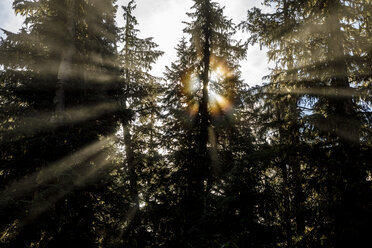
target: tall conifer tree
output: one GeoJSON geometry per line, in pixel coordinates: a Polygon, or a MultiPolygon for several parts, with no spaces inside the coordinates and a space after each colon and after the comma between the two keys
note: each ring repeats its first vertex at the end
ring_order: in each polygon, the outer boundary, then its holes
{"type": "Polygon", "coordinates": [[[127,168],[129,184],[129,194],[131,206],[128,211],[128,216],[133,216],[128,221],[124,238],[125,241],[130,236],[128,245],[135,246],[144,246],[146,241],[139,237],[147,232],[143,221],[144,215],[139,212],[140,203],[146,206],[150,204],[148,200],[156,195],[156,188],[151,184],[156,184],[157,179],[151,173],[161,173],[156,165],[162,164],[158,151],[158,145],[159,133],[156,129],[156,121],[160,113],[157,104],[157,98],[160,93],[160,88],[159,79],[149,74],[155,61],[164,53],[155,49],[159,46],[154,42],[152,38],[138,38],[139,31],[136,27],[138,23],[133,13],[136,7],[135,1],[132,0],[123,8],[125,25],[121,33],[121,40],[124,46],[119,55],[120,65],[122,73],[120,102],[123,109],[129,109],[132,114],[130,119],[124,118],[122,121],[125,155],[124,160],[125,164],[124,168],[127,168]],[[136,235],[141,235],[137,238],[136,239],[136,235]]]}
{"type": "Polygon", "coordinates": [[[110,80],[115,72],[112,62],[115,56],[116,30],[114,19],[116,10],[113,1],[53,1],[36,1],[16,0],[13,5],[15,12],[25,16],[24,25],[20,32],[15,34],[7,32],[7,37],[1,41],[1,63],[4,68],[1,73],[1,98],[7,108],[15,110],[4,114],[6,119],[5,128],[1,130],[1,165],[4,172],[1,188],[1,206],[2,220],[1,229],[4,234],[1,246],[22,247],[34,245],[55,247],[60,246],[94,246],[98,239],[103,239],[101,231],[106,229],[107,225],[101,220],[106,208],[100,200],[112,192],[103,190],[108,186],[110,166],[115,163],[106,160],[112,143],[109,138],[103,138],[115,132],[115,114],[117,107],[111,99],[115,86],[110,80]]]}
{"type": "MultiPolygon", "coordinates": [[[[261,43],[269,48],[269,56],[277,65],[271,77],[271,82],[266,88],[265,102],[272,106],[271,120],[275,120],[269,130],[278,130],[277,142],[281,147],[288,142],[293,143],[292,139],[286,140],[284,127],[288,128],[287,138],[297,133],[304,144],[295,146],[298,151],[294,157],[301,165],[294,166],[290,151],[282,149],[280,157],[287,157],[291,160],[283,163],[292,171],[294,183],[284,187],[294,196],[294,204],[286,204],[289,214],[284,214],[281,219],[286,219],[286,243],[290,246],[295,242],[298,246],[307,245],[322,246],[338,246],[342,243],[353,242],[365,236],[361,230],[359,238],[347,231],[344,217],[361,211],[356,209],[369,201],[349,197],[357,192],[369,191],[364,187],[365,177],[365,166],[361,162],[363,152],[359,149],[364,140],[360,136],[366,112],[362,110],[358,95],[362,92],[354,89],[363,82],[353,77],[366,65],[362,62],[367,50],[359,42],[361,13],[358,9],[356,2],[330,1],[263,1],[275,8],[274,13],[262,13],[258,8],[248,12],[248,20],[245,27],[252,33],[251,41],[261,43]],[[291,218],[295,217],[297,238],[292,240],[291,218]],[[308,212],[312,212],[316,217],[305,216],[303,203],[309,207],[308,212]],[[309,201],[309,196],[317,191],[318,197],[309,201]],[[309,176],[307,183],[301,179],[304,175],[309,176]],[[312,231],[304,230],[306,224],[312,231]],[[301,113],[293,118],[293,113],[301,113]],[[281,101],[286,98],[291,101],[281,101]],[[280,96],[274,98],[269,95],[280,96]]],[[[283,173],[288,170],[284,166],[283,173]]],[[[283,180],[287,177],[283,174],[283,180]]]]}
{"type": "Polygon", "coordinates": [[[179,187],[176,208],[187,209],[178,220],[180,228],[179,232],[184,233],[178,239],[183,240],[192,246],[207,247],[211,245],[213,233],[219,232],[212,227],[216,199],[212,193],[219,184],[219,179],[225,168],[226,172],[232,168],[220,162],[220,156],[223,152],[222,143],[229,139],[229,131],[234,129],[232,123],[234,107],[238,108],[240,103],[239,98],[242,83],[239,77],[239,69],[238,62],[245,57],[245,46],[234,40],[233,37],[236,31],[233,23],[223,15],[223,9],[216,3],[206,0],[195,0],[192,8],[193,12],[187,14],[193,20],[186,23],[185,34],[190,37],[189,42],[184,38],[177,47],[178,59],[165,73],[168,83],[169,91],[165,97],[165,110],[168,114],[166,121],[172,142],[171,150],[175,160],[172,161],[177,172],[172,175],[179,187]]]}

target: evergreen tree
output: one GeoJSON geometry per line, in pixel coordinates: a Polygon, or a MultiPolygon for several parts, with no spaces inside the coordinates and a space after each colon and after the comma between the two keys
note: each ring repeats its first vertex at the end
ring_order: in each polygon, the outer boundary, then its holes
{"type": "Polygon", "coordinates": [[[368,243],[372,218],[372,168],[370,158],[372,130],[371,105],[371,2],[366,0],[343,1],[339,0],[263,0],[263,4],[271,8],[269,14],[256,7],[248,11],[248,19],[239,25],[251,35],[246,44],[233,40],[238,28],[224,14],[224,8],[210,0],[194,0],[182,39],[176,48],[177,60],[165,69],[164,80],[151,75],[152,66],[163,53],[152,38],[140,38],[135,15],[136,3],[132,0],[124,8],[124,28],[117,28],[114,20],[117,9],[116,0],[13,0],[14,11],[25,18],[22,28],[17,34],[4,30],[5,36],[0,42],[0,247],[345,247],[360,247],[368,243]],[[240,61],[246,57],[247,44],[258,44],[268,49],[268,57],[275,65],[265,85],[248,88],[240,78],[240,61]]]}
{"type": "MultiPolygon", "coordinates": [[[[271,107],[267,109],[272,121],[267,130],[277,132],[276,141],[281,148],[287,144],[293,144],[297,151],[294,156],[289,149],[279,150],[282,158],[289,158],[282,165],[285,204],[285,210],[282,218],[286,224],[286,244],[292,246],[292,239],[291,215],[295,216],[297,238],[293,240],[300,246],[339,246],[346,243],[351,244],[366,237],[361,230],[357,238],[344,224],[347,217],[362,210],[355,210],[368,202],[356,197],[356,192],[366,192],[364,167],[360,155],[364,153],[360,149],[361,139],[360,132],[365,113],[359,111],[361,102],[352,89],[362,81],[353,81],[353,75],[365,66],[360,62],[361,46],[356,41],[360,40],[358,29],[360,14],[354,3],[344,3],[340,1],[264,1],[266,5],[274,4],[277,8],[275,13],[264,14],[258,9],[251,10],[248,15],[248,21],[243,24],[252,34],[251,42],[259,42],[269,47],[269,57],[278,64],[272,73],[270,85],[266,86],[264,100],[271,107]],[[293,187],[285,180],[288,176],[288,168],[292,173],[293,187]],[[302,144],[290,137],[294,135],[307,143],[302,144]],[[304,204],[310,207],[308,216],[304,215],[304,204]],[[319,196],[310,200],[309,196],[315,193],[319,196]],[[293,204],[288,194],[293,194],[293,204]],[[303,176],[308,176],[306,185],[303,176]]],[[[360,218],[354,215],[354,224],[361,225],[360,218]]]]}
{"type": "Polygon", "coordinates": [[[128,210],[128,215],[133,217],[126,220],[129,224],[124,228],[126,229],[124,239],[125,240],[129,237],[128,245],[135,246],[144,246],[149,241],[141,237],[148,232],[146,226],[145,219],[145,213],[140,213],[140,204],[146,206],[150,204],[150,198],[156,198],[158,180],[156,175],[161,174],[163,169],[158,167],[163,166],[159,152],[159,133],[156,126],[156,121],[160,113],[157,104],[157,98],[160,93],[161,88],[159,83],[159,79],[151,75],[152,64],[164,53],[156,49],[158,45],[150,38],[143,39],[138,37],[139,30],[135,27],[139,24],[132,12],[136,7],[135,1],[131,0],[123,9],[124,13],[125,26],[122,32],[121,37],[124,47],[119,55],[120,65],[123,75],[121,78],[121,92],[120,101],[123,109],[129,109],[133,115],[131,119],[124,118],[121,123],[123,128],[123,135],[125,154],[124,163],[128,173],[130,202],[131,206],[128,210]]]}
{"type": "Polygon", "coordinates": [[[267,14],[263,14],[260,9],[255,8],[248,12],[248,22],[243,23],[244,28],[248,29],[252,35],[248,41],[253,44],[257,42],[269,48],[268,56],[272,61],[276,62],[276,66],[273,70],[270,78],[271,83],[263,88],[263,98],[265,111],[265,115],[260,115],[264,118],[260,120],[263,130],[267,130],[271,132],[276,132],[270,138],[272,141],[272,149],[278,151],[285,151],[285,153],[278,154],[274,151],[272,159],[276,161],[274,166],[280,171],[283,182],[282,189],[283,201],[279,204],[283,206],[282,215],[283,215],[282,224],[284,226],[285,240],[288,247],[293,247],[293,236],[292,217],[295,217],[296,225],[296,229],[295,234],[299,236],[303,234],[305,227],[303,212],[304,197],[302,186],[302,181],[301,162],[298,156],[302,149],[300,127],[301,129],[301,118],[303,114],[302,104],[303,94],[295,94],[285,93],[297,88],[303,87],[303,83],[298,80],[298,72],[294,66],[298,55],[296,53],[301,49],[301,45],[294,38],[297,34],[298,28],[303,22],[300,15],[300,8],[301,4],[297,1],[265,1],[265,4],[276,3],[276,9],[274,13],[267,14]],[[291,193],[290,187],[293,183],[294,188],[291,193]],[[294,197],[294,203],[289,199],[294,197]],[[269,94],[269,97],[264,97],[265,94],[269,94]],[[262,125],[264,123],[269,123],[269,125],[262,125]],[[291,210],[294,209],[295,213],[291,210]]]}
{"type": "Polygon", "coordinates": [[[34,245],[56,247],[96,246],[102,237],[102,230],[107,228],[107,223],[102,221],[104,212],[107,207],[101,199],[112,192],[106,191],[110,178],[109,173],[116,162],[107,160],[113,143],[111,136],[115,131],[116,105],[112,103],[111,96],[116,90],[114,85],[109,81],[115,70],[110,62],[115,56],[116,29],[114,21],[115,13],[114,1],[30,1],[16,0],[13,5],[16,12],[25,17],[25,22],[21,32],[14,34],[7,32],[7,38],[2,40],[0,48],[2,56],[1,87],[1,95],[2,107],[13,111],[1,111],[2,116],[5,120],[1,133],[1,150],[2,182],[1,189],[2,246],[21,247],[34,245]]]}
{"type": "Polygon", "coordinates": [[[179,231],[173,234],[178,240],[191,246],[205,247],[229,245],[241,246],[254,245],[263,245],[265,241],[262,235],[265,228],[255,221],[256,215],[254,208],[255,202],[255,171],[252,164],[245,159],[252,151],[252,138],[246,124],[249,120],[243,117],[241,93],[243,89],[238,63],[245,55],[245,46],[232,39],[236,29],[232,22],[223,16],[223,9],[218,4],[208,1],[195,1],[194,12],[187,14],[193,19],[184,30],[191,40],[182,39],[177,48],[178,59],[165,73],[169,89],[165,97],[165,111],[167,115],[166,122],[168,139],[172,141],[170,152],[175,172],[171,177],[176,187],[174,205],[171,209],[171,213],[183,212],[172,224],[180,226],[179,231]]]}

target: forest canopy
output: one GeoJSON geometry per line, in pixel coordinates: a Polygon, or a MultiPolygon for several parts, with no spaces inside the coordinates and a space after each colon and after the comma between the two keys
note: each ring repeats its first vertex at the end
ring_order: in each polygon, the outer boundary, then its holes
{"type": "Polygon", "coordinates": [[[154,75],[153,68],[167,51],[161,51],[154,37],[143,37],[136,13],[142,1],[90,0],[14,0],[12,8],[24,21],[21,30],[12,32],[1,27],[0,50],[0,247],[91,247],[104,248],[133,247],[259,247],[317,248],[362,247],[370,243],[372,214],[372,2],[368,0],[261,0],[257,7],[238,6],[246,11],[246,18],[236,23],[226,13],[224,6],[213,0],[192,0],[192,7],[184,10],[183,35],[175,48],[176,58],[163,69],[162,76],[154,75]],[[247,55],[254,45],[266,50],[270,71],[258,86],[254,86],[241,74],[249,69],[243,61],[256,59],[247,55]]]}

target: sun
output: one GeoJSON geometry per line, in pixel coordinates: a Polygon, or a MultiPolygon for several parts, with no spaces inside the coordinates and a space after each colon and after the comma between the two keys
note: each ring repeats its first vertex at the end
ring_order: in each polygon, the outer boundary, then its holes
{"type": "Polygon", "coordinates": [[[217,83],[223,80],[226,76],[226,74],[221,67],[217,67],[217,68],[211,71],[210,76],[210,83],[217,83]]]}
{"type": "MultiPolygon", "coordinates": [[[[208,96],[209,100],[208,107],[211,115],[216,116],[226,113],[232,110],[232,103],[219,89],[224,87],[218,87],[231,77],[232,73],[223,63],[212,63],[211,70],[209,74],[208,92],[208,96]]],[[[183,87],[183,93],[187,96],[188,106],[188,110],[191,116],[195,116],[198,112],[199,108],[199,102],[196,97],[201,96],[202,88],[202,83],[197,73],[193,72],[190,73],[186,73],[182,79],[183,87]]]]}

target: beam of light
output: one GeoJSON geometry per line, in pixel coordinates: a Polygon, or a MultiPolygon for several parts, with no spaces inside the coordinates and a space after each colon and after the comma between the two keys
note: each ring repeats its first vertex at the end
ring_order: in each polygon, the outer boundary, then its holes
{"type": "Polygon", "coordinates": [[[193,104],[189,104],[188,109],[190,115],[193,116],[194,116],[198,113],[199,109],[199,103],[191,103],[193,104]]]}
{"type": "MultiPolygon", "coordinates": [[[[314,9],[310,8],[308,9],[311,10],[304,14],[304,21],[299,24],[293,28],[288,28],[284,30],[280,29],[274,30],[272,31],[277,31],[275,38],[290,42],[295,40],[296,44],[302,45],[302,47],[306,46],[307,37],[308,39],[311,35],[318,34],[323,35],[333,31],[329,27],[333,25],[327,20],[332,19],[339,18],[339,14],[338,9],[334,9],[329,13],[325,15],[319,15],[314,18],[311,12],[314,9]]],[[[350,25],[355,24],[359,22],[357,15],[356,14],[354,20],[349,14],[348,18],[343,18],[343,21],[348,21],[344,24],[348,24],[350,25]]],[[[359,10],[356,6],[354,10],[359,10]]]]}
{"type": "MultiPolygon", "coordinates": [[[[279,89],[274,89],[267,91],[271,94],[292,95],[306,95],[323,97],[336,98],[343,98],[360,97],[362,98],[371,96],[368,90],[364,91],[358,91],[358,89],[349,87],[342,88],[328,87],[310,88],[305,88],[283,87],[279,89]]],[[[312,120],[312,116],[316,115],[310,115],[310,122],[314,124],[312,125],[320,131],[333,133],[342,139],[357,143],[359,142],[359,135],[357,131],[350,130],[350,125],[353,125],[353,120],[348,118],[347,116],[333,116],[329,118],[322,116],[323,120],[316,119],[312,120]],[[344,123],[349,123],[345,125],[344,123]]]]}
{"type": "MultiPolygon", "coordinates": [[[[66,48],[61,44],[57,42],[51,43],[45,43],[38,35],[21,33],[15,34],[2,29],[0,29],[10,37],[1,42],[9,47],[15,48],[6,54],[9,55],[0,59],[1,63],[8,69],[20,67],[20,68],[29,67],[43,75],[54,75],[55,72],[51,71],[51,67],[58,67],[62,59],[57,58],[51,58],[47,56],[50,51],[56,54],[61,54],[66,48]],[[21,48],[29,52],[26,54],[21,54],[14,52],[19,45],[21,48]],[[23,39],[27,39],[27,42],[19,42],[23,39]],[[44,54],[43,59],[40,59],[40,54],[44,54]],[[33,54],[38,56],[32,56],[33,54]]],[[[117,66],[116,56],[112,55],[106,56],[102,56],[102,54],[92,51],[88,51],[83,53],[79,53],[73,56],[78,59],[73,62],[76,76],[77,75],[85,70],[96,67],[96,71],[100,71],[105,74],[101,67],[114,68],[117,66]]],[[[110,75],[106,72],[106,77],[110,75]]],[[[54,35],[52,31],[50,35],[54,35]]]]}
{"type": "MultiPolygon", "coordinates": [[[[138,207],[131,205],[128,210],[123,219],[120,221],[124,223],[120,232],[120,236],[122,236],[128,228],[135,217],[139,209],[139,207],[138,207]]],[[[135,199],[136,202],[138,199],[135,199]]],[[[138,198],[138,196],[136,197],[138,198]]]]}
{"type": "Polygon", "coordinates": [[[32,202],[30,209],[31,214],[27,218],[28,222],[33,220],[52,207],[53,207],[56,202],[64,197],[75,188],[83,185],[87,181],[95,178],[98,171],[105,169],[109,164],[110,166],[109,160],[106,159],[106,154],[101,152],[95,160],[94,165],[88,166],[91,167],[85,170],[83,176],[77,176],[73,180],[73,182],[68,184],[64,183],[60,189],[58,194],[54,194],[47,198],[40,201],[37,200],[32,202]]]}
{"type": "Polygon", "coordinates": [[[210,75],[211,79],[210,79],[212,82],[215,81],[219,82],[230,78],[234,76],[234,70],[228,66],[227,62],[224,59],[216,57],[217,56],[211,56],[211,71],[210,75]]]}
{"type": "MultiPolygon", "coordinates": [[[[310,74],[312,80],[324,81],[329,78],[343,75],[338,75],[333,71],[333,66],[330,66],[331,63],[335,63],[349,61],[352,63],[357,59],[358,66],[357,70],[350,73],[350,76],[358,78],[364,76],[357,74],[364,70],[369,68],[365,65],[361,65],[359,60],[367,55],[371,50],[372,46],[368,45],[363,47],[356,47],[351,49],[344,54],[340,54],[332,57],[332,61],[329,60],[327,50],[325,45],[313,46],[314,41],[319,39],[324,41],[328,39],[326,35],[341,31],[344,35],[349,36],[353,39],[357,39],[356,35],[366,39],[367,34],[362,32],[347,32],[344,30],[335,30],[335,27],[332,27],[333,23],[330,19],[338,19],[341,24],[351,27],[351,29],[360,29],[361,22],[356,15],[354,17],[348,16],[347,18],[340,16],[338,9],[331,9],[330,13],[313,16],[313,13],[304,13],[304,20],[300,23],[292,28],[285,28],[274,30],[274,38],[267,40],[262,40],[263,43],[270,47],[272,51],[268,55],[270,61],[276,61],[284,67],[287,65],[287,60],[283,58],[282,50],[284,49],[281,44],[286,44],[286,53],[291,52],[294,54],[301,54],[301,56],[295,58],[298,67],[290,71],[294,74],[301,71],[310,74]],[[283,42],[274,42],[280,40],[283,42]]],[[[306,75],[302,78],[307,81],[306,75]]],[[[351,9],[357,9],[356,5],[351,9]]],[[[290,80],[291,77],[286,78],[290,80]]]]}
{"type": "MultiPolygon", "coordinates": [[[[46,48],[42,46],[40,41],[36,40],[31,44],[22,44],[22,49],[26,49],[26,46],[30,54],[25,55],[21,55],[17,53],[8,52],[6,56],[0,59],[0,63],[9,73],[10,77],[17,77],[11,74],[12,71],[21,72],[27,72],[31,71],[38,75],[38,76],[55,77],[58,72],[58,69],[61,63],[61,59],[55,58],[48,58],[46,48]],[[41,54],[45,54],[42,59],[39,58],[41,54]],[[32,56],[32,54],[36,54],[39,56],[32,56]]],[[[119,76],[104,68],[112,69],[116,67],[118,63],[115,56],[102,56],[101,54],[93,52],[86,52],[88,53],[74,55],[74,61],[71,65],[71,69],[68,70],[68,78],[75,80],[83,80],[85,84],[94,83],[99,83],[106,84],[116,80],[119,76]]],[[[63,52],[64,48],[57,44],[56,47],[48,47],[54,52],[58,54],[63,52]]],[[[34,81],[31,86],[36,88],[38,84],[34,81]]],[[[16,48],[17,48],[17,45],[7,44],[16,48]]]]}
{"type": "Polygon", "coordinates": [[[210,106],[211,114],[214,115],[218,115],[222,112],[227,113],[231,111],[232,109],[232,105],[229,100],[222,96],[213,92],[210,92],[210,106]]]}
{"type": "Polygon", "coordinates": [[[211,165],[212,173],[215,175],[220,175],[221,171],[222,173],[220,166],[220,162],[218,154],[217,143],[217,138],[215,132],[215,131],[212,127],[208,127],[208,134],[209,144],[211,144],[211,147],[209,151],[210,156],[211,160],[211,165]]]}
{"type": "Polygon", "coordinates": [[[197,74],[195,72],[191,71],[187,71],[187,72],[183,74],[181,78],[182,88],[182,93],[187,96],[186,97],[190,98],[191,97],[195,94],[201,89],[202,85],[197,74]]]}
{"type": "Polygon", "coordinates": [[[67,109],[64,113],[64,117],[62,121],[57,121],[56,117],[54,112],[37,114],[31,117],[27,117],[21,118],[14,117],[8,120],[1,120],[0,123],[4,123],[0,129],[1,132],[3,132],[3,138],[2,142],[10,140],[13,141],[25,137],[33,136],[36,132],[48,130],[52,130],[62,126],[78,123],[96,118],[109,113],[112,113],[118,110],[119,108],[118,104],[112,102],[110,103],[102,103],[95,105],[91,106],[87,106],[76,108],[67,109]],[[4,128],[4,124],[9,122],[15,122],[16,125],[9,128],[4,128]]]}
{"type": "Polygon", "coordinates": [[[34,198],[32,202],[29,207],[30,214],[25,218],[21,220],[17,219],[10,223],[0,235],[0,241],[2,242],[16,238],[18,230],[27,225],[31,223],[38,217],[45,212],[54,207],[57,202],[64,197],[76,187],[83,185],[86,181],[91,179],[95,177],[98,171],[102,170],[110,164],[105,153],[101,149],[101,151],[98,155],[94,160],[94,165],[91,165],[90,168],[84,171],[84,176],[76,177],[72,183],[61,185],[57,194],[53,194],[45,199],[44,200],[44,196],[40,199],[34,198]]]}
{"type": "Polygon", "coordinates": [[[44,168],[39,171],[27,176],[20,180],[13,183],[7,187],[4,191],[0,193],[0,199],[4,199],[0,204],[1,205],[6,204],[7,199],[16,199],[28,193],[35,191],[39,186],[44,184],[56,178],[66,171],[70,169],[77,164],[82,163],[98,152],[102,151],[104,149],[114,141],[116,140],[116,135],[111,135],[101,140],[96,142],[95,142],[68,156],[44,168]]]}
{"type": "MultiPolygon", "coordinates": [[[[85,84],[107,84],[113,81],[113,80],[117,80],[118,76],[110,71],[103,69],[104,65],[90,64],[81,64],[73,63],[71,68],[68,73],[69,80],[77,80],[84,81],[85,84]]],[[[13,72],[32,72],[39,76],[52,77],[56,76],[58,66],[61,62],[58,60],[46,60],[44,61],[38,61],[35,65],[33,61],[25,62],[21,64],[7,63],[8,62],[2,63],[7,71],[13,72]]],[[[26,86],[31,87],[38,88],[38,82],[32,82],[32,85],[28,85],[26,86]]],[[[50,87],[55,87],[52,83],[50,87]]],[[[10,79],[11,78],[16,76],[11,75],[10,79]]]]}
{"type": "Polygon", "coordinates": [[[198,89],[200,89],[202,84],[201,83],[198,77],[194,74],[192,74],[188,85],[189,88],[187,89],[190,93],[194,94],[198,89]]]}
{"type": "Polygon", "coordinates": [[[221,67],[217,67],[217,68],[213,70],[210,74],[210,81],[213,82],[219,82],[224,80],[225,74],[221,67]]]}
{"type": "Polygon", "coordinates": [[[357,97],[361,97],[365,98],[369,96],[370,96],[370,92],[367,90],[362,91],[358,91],[358,89],[349,87],[342,88],[328,87],[330,86],[325,87],[313,88],[300,88],[288,87],[284,86],[279,89],[275,89],[269,90],[269,93],[275,94],[290,95],[305,95],[320,96],[335,97],[342,98],[357,97]]]}
{"type": "Polygon", "coordinates": [[[186,102],[185,106],[191,118],[196,116],[199,110],[199,104],[196,98],[195,98],[200,92],[202,85],[197,74],[191,69],[183,74],[181,77],[182,89],[182,94],[187,97],[186,98],[185,100],[186,102]]]}

